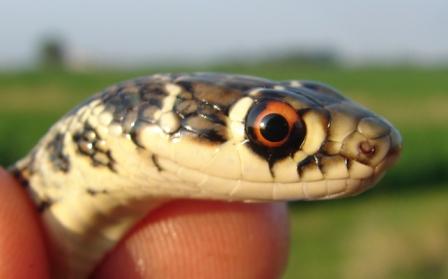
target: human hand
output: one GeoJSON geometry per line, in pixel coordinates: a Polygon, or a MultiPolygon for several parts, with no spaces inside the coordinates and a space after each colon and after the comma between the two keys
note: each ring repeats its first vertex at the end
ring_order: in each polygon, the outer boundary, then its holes
{"type": "MultiPolygon", "coordinates": [[[[148,216],[107,256],[94,273],[93,278],[240,278],[272,279],[280,277],[286,266],[289,244],[287,208],[284,203],[268,204],[248,204],[202,201],[178,200],[157,209],[148,216]]],[[[6,171],[0,169],[0,196],[4,199],[0,204],[0,278],[48,278],[49,271],[44,238],[38,215],[25,192],[6,171]]]]}

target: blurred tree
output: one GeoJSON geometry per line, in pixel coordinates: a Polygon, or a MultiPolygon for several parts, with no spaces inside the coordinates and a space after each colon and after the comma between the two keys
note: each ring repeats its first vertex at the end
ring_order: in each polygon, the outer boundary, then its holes
{"type": "Polygon", "coordinates": [[[66,47],[62,39],[56,36],[51,36],[43,39],[40,44],[39,49],[39,66],[46,69],[53,70],[62,70],[66,68],[66,47]]]}

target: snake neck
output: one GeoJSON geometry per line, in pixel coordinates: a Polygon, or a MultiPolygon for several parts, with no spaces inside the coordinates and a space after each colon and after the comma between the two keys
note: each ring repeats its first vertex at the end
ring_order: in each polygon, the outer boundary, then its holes
{"type": "Polygon", "coordinates": [[[70,127],[64,123],[52,128],[28,156],[16,163],[10,170],[28,192],[41,216],[47,236],[53,278],[87,278],[94,268],[101,260],[117,243],[131,227],[137,223],[148,213],[166,202],[168,198],[156,198],[153,192],[146,193],[144,189],[154,189],[163,188],[163,180],[152,179],[158,171],[150,159],[147,166],[142,166],[145,172],[139,171],[142,163],[132,162],[128,158],[152,157],[149,153],[138,150],[128,139],[119,137],[109,139],[110,148],[114,153],[114,158],[121,162],[127,162],[113,168],[103,165],[92,168],[92,163],[81,156],[76,146],[62,143],[72,140],[74,134],[63,132],[62,127],[70,127]],[[70,162],[64,162],[65,158],[70,158],[70,162]]]}

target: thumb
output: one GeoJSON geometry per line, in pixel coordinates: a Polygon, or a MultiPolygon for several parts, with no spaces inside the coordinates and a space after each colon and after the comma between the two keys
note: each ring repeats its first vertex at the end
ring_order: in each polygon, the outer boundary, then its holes
{"type": "Polygon", "coordinates": [[[0,278],[48,278],[48,265],[43,236],[37,217],[36,212],[25,192],[7,172],[0,168],[0,196],[2,199],[0,206],[0,278]]]}
{"type": "Polygon", "coordinates": [[[94,278],[213,278],[275,279],[280,278],[285,268],[287,260],[289,243],[287,210],[285,203],[267,204],[250,204],[202,201],[181,200],[167,204],[152,213],[132,232],[122,241],[97,270],[94,278]]]}

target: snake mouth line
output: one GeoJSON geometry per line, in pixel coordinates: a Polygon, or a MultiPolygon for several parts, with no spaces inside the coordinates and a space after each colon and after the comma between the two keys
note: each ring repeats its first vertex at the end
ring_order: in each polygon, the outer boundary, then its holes
{"type": "MultiPolygon", "coordinates": [[[[254,201],[261,202],[278,201],[301,200],[321,200],[354,196],[359,194],[369,189],[383,176],[384,172],[385,166],[390,164],[388,158],[381,164],[377,166],[371,174],[367,176],[355,178],[351,177],[336,179],[326,179],[311,181],[278,182],[274,181],[256,181],[239,178],[234,179],[215,175],[210,175],[189,167],[181,166],[177,163],[159,155],[157,161],[161,169],[161,173],[165,172],[168,175],[175,175],[178,180],[174,182],[175,186],[182,185],[184,190],[186,184],[191,186],[187,189],[192,197],[200,198],[223,199],[231,201],[254,201]]],[[[182,189],[179,189],[179,195],[182,195],[182,189]]],[[[176,197],[177,193],[170,196],[176,197]]]]}

